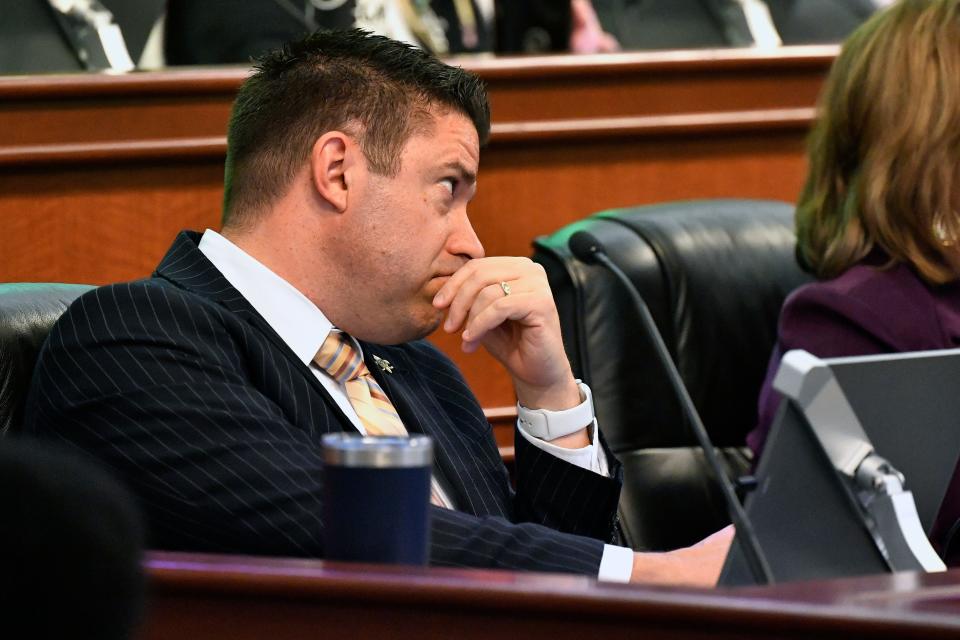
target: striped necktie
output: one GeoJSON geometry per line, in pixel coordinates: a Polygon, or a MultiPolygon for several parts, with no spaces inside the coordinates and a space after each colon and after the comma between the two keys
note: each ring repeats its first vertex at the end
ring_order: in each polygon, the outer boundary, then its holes
{"type": "MultiPolygon", "coordinates": [[[[408,433],[390,400],[369,371],[359,353],[348,336],[340,331],[331,331],[320,348],[313,361],[320,368],[325,371],[339,384],[343,385],[351,405],[357,414],[368,436],[407,436],[408,433]]],[[[453,509],[453,503],[440,487],[435,477],[431,477],[431,501],[434,505],[453,509]]]]}
{"type": "Polygon", "coordinates": [[[371,374],[347,335],[338,331],[331,331],[315,356],[314,362],[338,383],[343,385],[351,405],[356,412],[367,434],[373,436],[406,436],[407,432],[395,409],[383,390],[371,374]]]}

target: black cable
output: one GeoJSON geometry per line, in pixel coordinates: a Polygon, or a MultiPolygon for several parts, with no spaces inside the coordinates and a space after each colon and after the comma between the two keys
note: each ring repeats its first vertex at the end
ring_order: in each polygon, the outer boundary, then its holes
{"type": "Polygon", "coordinates": [[[755,581],[759,584],[773,584],[774,580],[769,566],[757,540],[754,529],[721,465],[701,419],[651,314],[644,300],[626,274],[608,256],[599,240],[587,231],[579,231],[569,238],[569,247],[573,255],[585,263],[600,263],[613,273],[628,291],[638,311],[659,359],[688,419],[709,466],[716,475],[727,506],[728,514],[736,529],[736,537],[744,554],[755,581]]]}

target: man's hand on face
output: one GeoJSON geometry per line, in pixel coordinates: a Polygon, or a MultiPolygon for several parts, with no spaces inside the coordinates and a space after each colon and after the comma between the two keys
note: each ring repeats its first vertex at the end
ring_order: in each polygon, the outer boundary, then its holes
{"type": "Polygon", "coordinates": [[[544,269],[527,258],[507,257],[492,257],[470,260],[447,281],[434,298],[433,305],[448,312],[442,328],[449,333],[462,330],[463,351],[472,352],[482,345],[506,368],[512,377],[520,404],[531,409],[563,410],[577,406],[582,401],[563,347],[558,314],[544,269]]]}
{"type": "Polygon", "coordinates": [[[692,546],[663,553],[635,553],[631,581],[636,583],[704,587],[711,587],[715,586],[734,537],[735,530],[732,525],[724,528],[692,546]]]}

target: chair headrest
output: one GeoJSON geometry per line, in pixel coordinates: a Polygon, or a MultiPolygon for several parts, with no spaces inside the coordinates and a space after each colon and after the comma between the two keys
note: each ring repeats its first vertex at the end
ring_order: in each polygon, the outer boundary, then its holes
{"type": "Polygon", "coordinates": [[[72,302],[81,294],[94,287],[86,285],[40,283],[0,284],[0,437],[12,429],[17,430],[22,422],[24,405],[39,351],[52,326],[72,302]]]}
{"type": "Polygon", "coordinates": [[[686,422],[628,298],[619,283],[602,267],[584,265],[573,259],[566,244],[573,232],[586,229],[604,244],[611,259],[623,269],[644,298],[716,445],[738,446],[756,421],[756,399],[773,343],[779,309],[787,293],[808,279],[794,261],[793,206],[784,202],[749,200],[700,200],[604,211],[536,241],[535,259],[544,263],[559,307],[567,350],[576,373],[592,383],[598,418],[614,451],[648,447],[682,446],[693,440],[681,426],[686,422]]]}

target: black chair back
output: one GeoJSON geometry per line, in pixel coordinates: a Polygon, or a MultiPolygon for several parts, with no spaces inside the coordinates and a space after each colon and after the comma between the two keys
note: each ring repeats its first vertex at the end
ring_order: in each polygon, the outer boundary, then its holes
{"type": "Polygon", "coordinates": [[[94,287],[85,285],[40,283],[12,283],[0,285],[0,437],[10,431],[17,431],[22,424],[24,407],[33,372],[40,349],[52,326],[69,305],[80,295],[94,287]]]}
{"type": "Polygon", "coordinates": [[[609,272],[599,265],[584,265],[571,256],[566,242],[576,230],[590,230],[605,246],[612,260],[625,270],[646,301],[710,435],[734,477],[748,471],[750,463],[744,448],[746,433],[755,426],[757,398],[774,342],[779,311],[786,294],[808,279],[794,260],[793,206],[784,202],[748,200],[704,200],[672,203],[605,211],[536,240],[534,259],[545,267],[558,305],[567,350],[576,374],[592,386],[599,425],[612,449],[625,465],[626,483],[620,508],[624,529],[634,548],[669,549],[696,541],[728,521],[719,490],[702,465],[702,456],[627,294],[609,272]]]}

